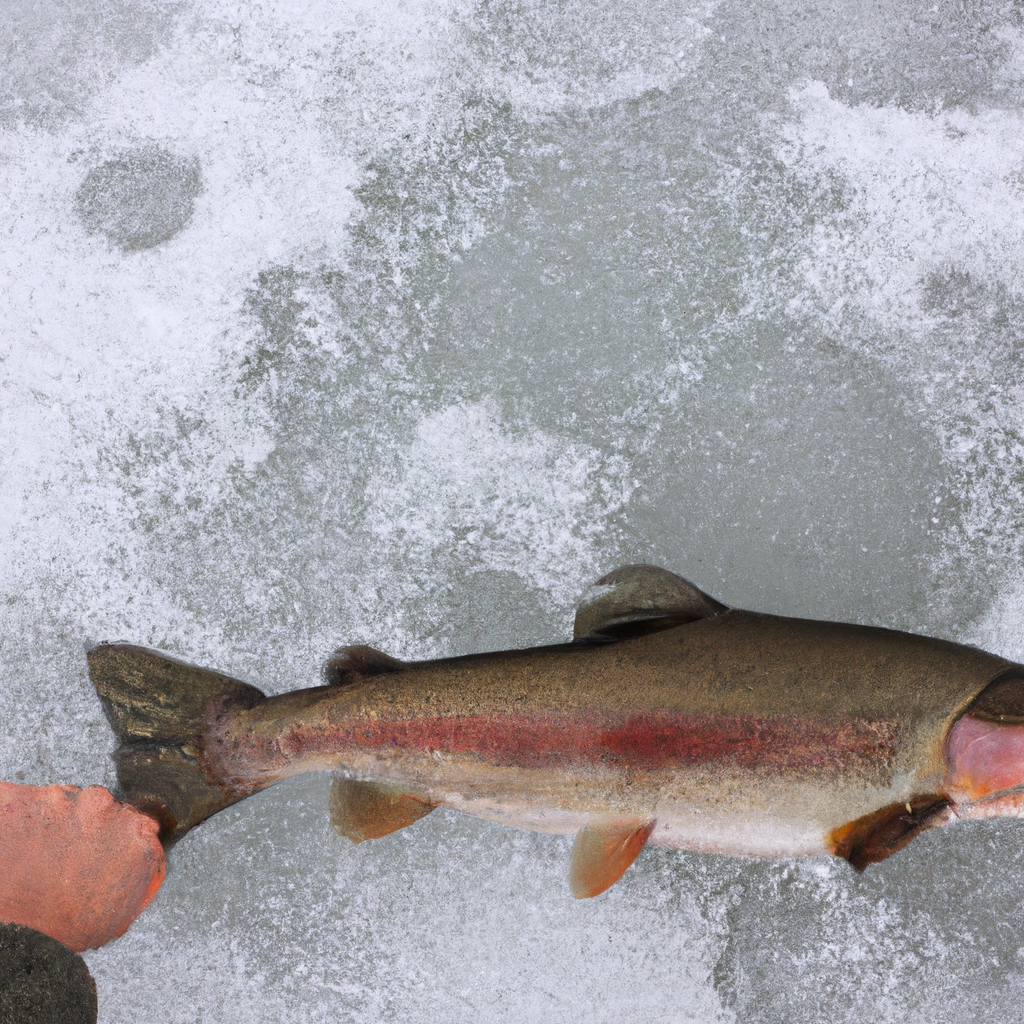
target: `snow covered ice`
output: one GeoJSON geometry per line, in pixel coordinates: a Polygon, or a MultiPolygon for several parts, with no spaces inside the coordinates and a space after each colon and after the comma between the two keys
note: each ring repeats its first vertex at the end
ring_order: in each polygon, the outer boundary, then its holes
{"type": "MultiPolygon", "coordinates": [[[[1024,117],[1024,24],[1012,3],[737,2],[244,0],[12,0],[0,9],[0,552],[0,779],[113,786],[112,737],[86,675],[84,649],[105,638],[156,646],[278,692],[316,683],[320,664],[339,643],[368,643],[410,659],[557,641],[569,636],[575,601],[615,564],[654,561],[737,607],[910,629],[1024,657],[1024,117]]],[[[103,1022],[652,1022],[1006,1021],[1016,1016],[1024,988],[1024,823],[982,821],[932,833],[860,876],[841,861],[750,862],[650,849],[606,896],[578,904],[565,885],[569,840],[502,828],[442,811],[391,837],[353,848],[329,828],[326,777],[285,783],[220,814],[173,849],[163,890],[123,938],[89,955],[103,1022]]]]}

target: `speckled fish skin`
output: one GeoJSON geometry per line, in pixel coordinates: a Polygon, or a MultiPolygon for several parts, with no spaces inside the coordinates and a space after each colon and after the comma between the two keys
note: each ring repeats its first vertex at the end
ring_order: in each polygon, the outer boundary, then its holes
{"type": "Polygon", "coordinates": [[[656,818],[652,842],[687,849],[741,855],[782,856],[834,852],[833,831],[880,809],[944,790],[944,743],[951,726],[992,679],[1014,667],[1011,662],[970,647],[883,629],[728,611],[656,633],[611,643],[577,644],[408,664],[396,671],[355,680],[346,686],[295,691],[240,710],[227,702],[211,708],[199,756],[209,778],[240,797],[308,770],[335,769],[352,778],[389,782],[422,799],[492,820],[544,831],[569,833],[596,819],[656,818]]]}

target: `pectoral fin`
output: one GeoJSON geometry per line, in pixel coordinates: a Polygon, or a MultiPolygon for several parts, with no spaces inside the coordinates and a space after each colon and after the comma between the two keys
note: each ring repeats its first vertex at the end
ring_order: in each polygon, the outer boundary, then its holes
{"type": "Polygon", "coordinates": [[[593,897],[605,891],[620,878],[644,847],[656,824],[653,820],[642,821],[632,820],[602,826],[586,825],[576,833],[571,855],[569,881],[574,896],[578,899],[593,897]]]}
{"type": "Polygon", "coordinates": [[[377,783],[337,778],[333,781],[330,799],[330,819],[335,831],[357,844],[366,840],[381,838],[411,824],[430,813],[436,805],[425,800],[408,795],[395,788],[377,783]]]}
{"type": "Polygon", "coordinates": [[[650,565],[628,565],[617,569],[600,579],[584,597],[578,608],[574,625],[574,637],[578,640],[609,640],[642,635],[718,614],[729,609],[684,579],[662,568],[650,565]]]}
{"type": "Polygon", "coordinates": [[[860,872],[870,864],[880,862],[904,847],[921,832],[944,821],[944,813],[950,804],[949,798],[940,794],[930,794],[915,797],[904,803],[894,803],[834,830],[826,839],[834,855],[847,860],[860,872]]]}

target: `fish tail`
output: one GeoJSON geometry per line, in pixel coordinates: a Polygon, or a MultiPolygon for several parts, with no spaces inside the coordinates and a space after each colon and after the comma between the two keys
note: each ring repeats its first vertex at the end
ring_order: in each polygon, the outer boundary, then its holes
{"type": "Polygon", "coordinates": [[[213,671],[192,666],[160,652],[128,644],[101,644],[88,652],[89,674],[119,743],[113,755],[117,771],[118,797],[154,817],[160,824],[160,840],[167,849],[192,828],[242,797],[208,780],[198,759],[199,740],[205,728],[205,714],[212,700],[248,708],[266,699],[264,694],[253,686],[213,671]]]}

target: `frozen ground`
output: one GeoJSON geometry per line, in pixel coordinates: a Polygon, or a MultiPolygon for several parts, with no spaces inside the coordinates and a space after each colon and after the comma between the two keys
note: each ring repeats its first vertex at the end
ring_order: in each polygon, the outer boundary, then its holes
{"type": "MultiPolygon", "coordinates": [[[[1014,3],[739,0],[435,0],[9,0],[0,6],[0,482],[0,778],[112,785],[111,736],[85,676],[84,649],[105,638],[163,647],[278,691],[314,682],[323,657],[343,640],[414,658],[564,639],[585,586],[617,563],[660,562],[732,605],[910,628],[1024,657],[1024,28],[1014,3]]],[[[861,877],[840,862],[756,863],[650,850],[607,896],[576,904],[563,881],[570,843],[439,812],[403,833],[354,849],[329,830],[326,780],[307,777],[229,809],[178,845],[159,897],[124,938],[91,955],[104,1024],[391,1022],[994,1022],[1018,1020],[1024,988],[1024,822],[979,823],[929,835],[861,877]]]]}

